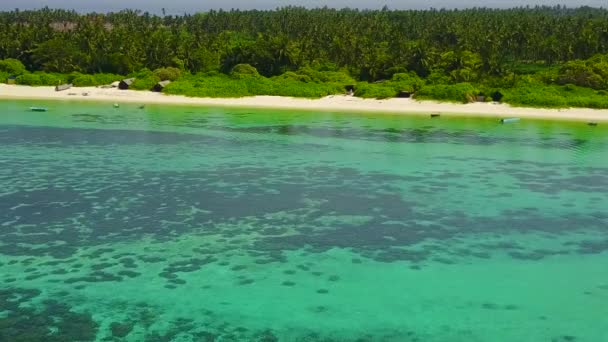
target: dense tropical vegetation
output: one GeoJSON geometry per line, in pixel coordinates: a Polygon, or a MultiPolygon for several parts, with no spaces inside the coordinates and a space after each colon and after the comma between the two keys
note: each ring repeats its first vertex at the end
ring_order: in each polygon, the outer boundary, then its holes
{"type": "Polygon", "coordinates": [[[356,96],[381,98],[392,97],[403,91],[414,92],[418,98],[467,102],[479,95],[501,94],[503,101],[518,105],[549,106],[576,106],[608,108],[608,10],[584,7],[573,9],[558,6],[501,10],[487,9],[414,11],[309,9],[289,7],[271,11],[217,11],[181,16],[158,16],[132,11],[104,14],[82,14],[62,10],[14,11],[0,14],[0,77],[17,76],[16,83],[32,85],[53,85],[66,82],[79,86],[106,84],[126,76],[136,77],[135,89],[148,89],[161,80],[174,80],[164,91],[168,93],[196,96],[241,96],[265,94],[316,97],[344,92],[345,86],[354,84],[356,96]]]}

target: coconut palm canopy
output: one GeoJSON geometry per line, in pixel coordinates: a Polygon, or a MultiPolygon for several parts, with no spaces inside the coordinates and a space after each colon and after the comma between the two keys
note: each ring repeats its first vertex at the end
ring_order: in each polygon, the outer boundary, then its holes
{"type": "Polygon", "coordinates": [[[7,10],[16,8],[25,9],[32,9],[47,6],[55,8],[74,9],[78,11],[99,11],[103,12],[120,10],[127,7],[161,14],[163,7],[167,13],[176,14],[212,9],[230,9],[234,8],[243,9],[273,9],[277,7],[290,5],[312,7],[321,7],[325,6],[337,8],[349,7],[354,8],[365,8],[378,9],[386,5],[392,9],[421,9],[433,7],[438,8],[491,7],[503,8],[530,5],[555,5],[567,3],[569,7],[584,6],[605,6],[605,0],[574,0],[566,2],[562,0],[471,0],[466,2],[454,0],[430,0],[426,1],[408,0],[308,0],[304,1],[298,0],[209,0],[205,1],[195,0],[175,0],[170,2],[158,0],[132,0],[128,2],[121,0],[89,1],[57,0],[2,0],[0,4],[0,10],[7,10]]]}

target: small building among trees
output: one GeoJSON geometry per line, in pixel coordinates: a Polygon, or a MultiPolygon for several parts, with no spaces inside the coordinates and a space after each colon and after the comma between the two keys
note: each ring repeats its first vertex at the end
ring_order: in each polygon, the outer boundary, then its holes
{"type": "Polygon", "coordinates": [[[504,96],[500,91],[495,91],[491,96],[493,101],[496,102],[501,102],[501,101],[504,96]]]}
{"type": "Polygon", "coordinates": [[[171,83],[171,81],[167,80],[159,82],[152,88],[152,91],[157,92],[162,92],[162,91],[167,85],[171,83]]]}
{"type": "Polygon", "coordinates": [[[408,91],[401,91],[397,94],[397,98],[410,98],[412,96],[412,92],[408,91]]]}
{"type": "Polygon", "coordinates": [[[118,86],[119,89],[123,90],[127,90],[135,80],[135,78],[128,78],[130,79],[125,79],[121,81],[120,82],[118,86]]]}

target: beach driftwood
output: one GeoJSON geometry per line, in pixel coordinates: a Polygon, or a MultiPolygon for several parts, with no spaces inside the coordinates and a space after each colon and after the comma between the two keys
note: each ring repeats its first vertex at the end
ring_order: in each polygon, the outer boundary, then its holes
{"type": "Polygon", "coordinates": [[[152,91],[157,92],[162,92],[162,91],[167,85],[171,83],[171,81],[167,80],[166,81],[162,81],[157,83],[152,89],[152,91]]]}
{"type": "Polygon", "coordinates": [[[57,85],[55,88],[55,91],[59,92],[60,91],[68,90],[68,89],[72,88],[72,84],[65,84],[61,85],[57,85]]]}
{"type": "Polygon", "coordinates": [[[121,81],[120,82],[118,86],[119,89],[123,90],[127,90],[135,80],[135,78],[128,78],[130,79],[125,79],[121,81]]]}

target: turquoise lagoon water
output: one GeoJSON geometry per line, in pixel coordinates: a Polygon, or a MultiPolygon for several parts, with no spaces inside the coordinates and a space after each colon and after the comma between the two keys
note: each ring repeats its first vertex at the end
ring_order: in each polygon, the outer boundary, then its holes
{"type": "Polygon", "coordinates": [[[0,115],[0,341],[574,341],[608,341],[608,128],[577,123],[527,121],[501,126],[496,119],[438,118],[334,113],[149,106],[142,110],[136,106],[64,102],[34,103],[50,109],[45,114],[26,111],[32,102],[2,101],[0,115]]]}

